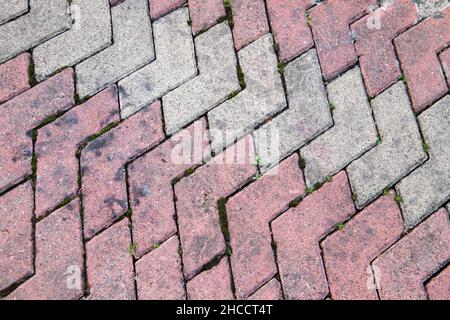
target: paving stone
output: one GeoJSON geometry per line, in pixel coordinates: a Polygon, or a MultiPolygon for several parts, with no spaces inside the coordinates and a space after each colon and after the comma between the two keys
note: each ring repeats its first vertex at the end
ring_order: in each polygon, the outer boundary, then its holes
{"type": "Polygon", "coordinates": [[[4,62],[20,53],[29,49],[69,29],[71,25],[70,15],[67,10],[68,8],[68,2],[65,0],[54,0],[50,3],[46,0],[33,0],[30,4],[30,12],[14,20],[0,26],[0,63],[4,62]]]}
{"type": "Polygon", "coordinates": [[[450,141],[450,132],[448,128],[450,124],[450,95],[447,96],[422,113],[418,118],[424,139],[429,147],[429,160],[424,164],[398,183],[396,187],[397,191],[402,197],[403,200],[401,204],[405,222],[407,226],[412,227],[414,226],[449,200],[450,196],[450,149],[447,142],[450,141]]]}
{"type": "Polygon", "coordinates": [[[305,161],[306,165],[305,172],[306,182],[308,186],[313,186],[317,183],[323,182],[327,176],[332,175],[360,156],[375,145],[377,141],[377,132],[371,114],[371,109],[366,96],[359,69],[360,68],[357,67],[347,72],[339,78],[333,81],[327,86],[328,94],[331,106],[335,108],[333,112],[334,126],[309,144],[301,149],[301,156],[305,161]]]}
{"type": "Polygon", "coordinates": [[[186,297],[180,256],[178,252],[179,250],[179,242],[177,237],[173,236],[154,251],[146,255],[136,263],[137,283],[137,292],[139,300],[184,300],[186,297]]]}
{"type": "Polygon", "coordinates": [[[188,0],[190,16],[192,21],[192,30],[194,34],[196,34],[203,30],[209,28],[217,23],[221,18],[225,17],[226,14],[223,0],[188,0]]]}
{"type": "Polygon", "coordinates": [[[28,70],[30,62],[30,56],[28,53],[24,53],[13,59],[5,63],[0,65],[0,104],[29,89],[30,87],[29,83],[28,70]]]}
{"type": "Polygon", "coordinates": [[[218,265],[201,273],[187,283],[187,294],[189,300],[232,300],[234,299],[231,287],[231,278],[229,264],[227,258],[223,258],[218,265]]]}
{"type": "Polygon", "coordinates": [[[225,252],[226,248],[220,225],[218,202],[221,198],[225,198],[240,187],[256,173],[256,169],[254,165],[253,140],[248,136],[212,159],[206,165],[199,168],[191,175],[183,179],[175,185],[176,203],[180,238],[183,250],[183,256],[184,272],[187,279],[191,278],[199,272],[203,266],[213,260],[213,258],[225,252]]]}
{"type": "Polygon", "coordinates": [[[156,19],[181,6],[187,1],[185,0],[149,0],[150,11],[150,15],[152,19],[156,19]]]}
{"type": "Polygon", "coordinates": [[[318,5],[311,10],[311,27],[315,43],[325,80],[330,80],[358,62],[349,25],[358,19],[369,11],[369,9],[377,6],[377,0],[353,0],[347,1],[333,0],[329,0],[318,5]]]}
{"type": "MultiPolygon", "coordinates": [[[[432,16],[437,15],[439,14],[439,10],[441,10],[448,6],[449,6],[448,0],[430,0],[422,1],[424,0],[420,0],[416,1],[413,1],[416,5],[421,16],[424,17],[432,16]]],[[[381,4],[384,5],[388,3],[392,2],[392,0],[381,0],[381,4]]]]}
{"type": "Polygon", "coordinates": [[[31,131],[49,117],[71,108],[74,104],[73,73],[71,69],[69,69],[19,95],[0,106],[0,113],[3,115],[0,118],[0,148],[2,152],[0,156],[0,192],[10,187],[19,182],[31,174],[32,146],[31,131]]]}
{"type": "Polygon", "coordinates": [[[124,166],[128,161],[144,152],[164,139],[160,114],[160,102],[158,101],[148,107],[98,138],[89,143],[83,150],[81,156],[82,186],[84,210],[84,233],[86,238],[90,238],[98,232],[110,225],[128,210],[127,195],[124,166]]]}
{"type": "Polygon", "coordinates": [[[172,184],[173,179],[182,176],[186,170],[202,163],[204,151],[208,142],[203,138],[206,133],[206,119],[202,119],[158,146],[151,151],[135,161],[128,168],[128,178],[130,189],[130,202],[133,215],[133,240],[139,244],[136,250],[136,257],[140,257],[152,249],[153,245],[163,242],[177,232],[176,224],[174,218],[175,214],[174,199],[172,184]],[[179,154],[175,151],[181,148],[180,152],[185,152],[188,154],[179,154]],[[185,148],[186,141],[193,144],[185,148]]]}
{"type": "Polygon", "coordinates": [[[369,263],[401,237],[404,228],[400,210],[392,194],[383,196],[360,212],[344,226],[344,230],[339,230],[328,237],[322,242],[323,257],[332,299],[337,300],[377,300],[378,298],[374,281],[379,276],[376,272],[374,277],[369,263]]]}
{"type": "Polygon", "coordinates": [[[257,125],[264,121],[264,119],[276,113],[286,107],[286,101],[282,84],[277,68],[277,58],[273,51],[273,41],[271,35],[267,35],[238,52],[241,67],[245,77],[246,89],[233,98],[226,101],[208,113],[209,126],[211,131],[212,149],[216,152],[231,144],[237,139],[243,136],[250,131],[257,125]]]}
{"type": "Polygon", "coordinates": [[[431,280],[426,286],[427,293],[430,300],[450,300],[450,267],[447,267],[431,280]]]}
{"type": "Polygon", "coordinates": [[[171,134],[198,117],[224,101],[230,93],[234,92],[240,88],[236,70],[236,59],[233,47],[233,41],[231,32],[226,22],[223,22],[195,38],[195,42],[199,72],[198,76],[178,87],[163,97],[162,102],[165,120],[166,132],[171,134]]]}
{"type": "Polygon", "coordinates": [[[441,12],[438,16],[429,18],[397,37],[394,41],[403,71],[408,84],[408,88],[413,102],[413,107],[416,112],[422,111],[428,107],[448,92],[447,84],[438,58],[437,53],[443,50],[450,42],[450,7],[441,12]]]}
{"type": "Polygon", "coordinates": [[[298,155],[293,155],[254,183],[247,187],[229,200],[226,207],[227,211],[228,223],[233,254],[230,258],[236,291],[236,298],[241,299],[246,298],[270,279],[278,272],[273,254],[271,232],[269,226],[270,222],[285,209],[288,208],[289,202],[304,194],[303,177],[298,165],[298,155]]]}
{"type": "Polygon", "coordinates": [[[251,1],[241,0],[233,0],[231,2],[234,25],[233,32],[236,50],[240,50],[247,45],[261,37],[270,31],[265,9],[264,0],[255,0],[251,1]]]}
{"type": "Polygon", "coordinates": [[[130,234],[130,230],[128,226],[128,220],[124,219],[94,238],[86,244],[86,256],[87,278],[90,293],[88,297],[89,300],[135,300],[135,293],[133,261],[130,249],[131,241],[130,234]]]}
{"type": "Polygon", "coordinates": [[[450,225],[447,213],[443,208],[430,217],[379,257],[372,264],[374,268],[378,268],[381,276],[379,294],[381,299],[396,299],[407,300],[411,299],[418,300],[427,298],[426,292],[423,283],[447,261],[450,257],[450,225]]]}
{"type": "Polygon", "coordinates": [[[341,172],[334,177],[332,182],[326,183],[323,187],[307,197],[295,208],[289,210],[272,222],[272,228],[276,249],[278,263],[285,299],[324,299],[328,294],[328,286],[319,246],[319,241],[339,223],[355,213],[350,190],[345,172],[341,172]]]}
{"type": "Polygon", "coordinates": [[[28,10],[28,0],[10,0],[8,1],[2,1],[0,4],[0,24],[2,24],[19,16],[27,12],[28,10]]]}
{"type": "Polygon", "coordinates": [[[381,138],[381,143],[350,164],[347,169],[352,188],[357,196],[356,202],[357,207],[361,208],[381,194],[386,187],[390,187],[426,160],[427,156],[423,149],[422,142],[416,120],[412,111],[405,85],[399,82],[372,100],[372,108],[381,138]]]}
{"type": "Polygon", "coordinates": [[[0,197],[0,275],[0,292],[21,280],[23,280],[32,275],[34,271],[33,266],[33,237],[32,232],[33,198],[31,181],[19,186],[0,197]]]}
{"type": "Polygon", "coordinates": [[[447,78],[447,82],[449,87],[450,87],[450,49],[446,49],[440,56],[440,57],[445,74],[447,78]]]}
{"type": "Polygon", "coordinates": [[[119,109],[116,87],[110,87],[92,98],[87,102],[72,109],[66,113],[60,118],[52,123],[38,130],[38,135],[36,140],[35,149],[37,161],[35,201],[36,205],[36,217],[41,217],[48,213],[65,200],[74,197],[78,191],[78,177],[79,165],[76,153],[78,147],[92,135],[98,132],[107,125],[115,121],[119,121],[119,109]]]}
{"type": "Polygon", "coordinates": [[[84,283],[83,274],[84,269],[82,237],[80,215],[80,208],[78,199],[68,204],[64,207],[56,211],[36,225],[36,272],[34,276],[23,284],[10,295],[9,294],[8,299],[22,300],[73,300],[81,298],[83,294],[84,283]]]}
{"type": "Polygon", "coordinates": [[[268,167],[300,147],[325,130],[333,124],[329,107],[327,96],[320,71],[320,68],[315,50],[311,50],[287,65],[284,72],[286,81],[287,91],[287,97],[289,105],[288,109],[255,131],[254,135],[256,143],[257,153],[261,158],[260,164],[264,167],[268,167]],[[278,141],[274,139],[278,137],[278,141]]]}
{"type": "Polygon", "coordinates": [[[366,17],[359,20],[350,27],[356,36],[355,46],[359,61],[362,73],[369,96],[374,97],[393,84],[401,77],[401,71],[396,56],[394,46],[392,40],[410,27],[417,23],[419,16],[416,6],[413,1],[407,0],[397,0],[382,7],[374,11],[366,17]]]}
{"type": "Polygon", "coordinates": [[[147,0],[140,0],[132,1],[128,0],[110,9],[111,13],[114,44],[78,64],[75,68],[77,79],[77,93],[82,97],[92,95],[96,93],[126,76],[153,60],[155,56],[153,48],[152,33],[152,28],[148,12],[148,5],[147,0]]]}
{"type": "Polygon", "coordinates": [[[279,58],[283,61],[288,61],[305,52],[314,45],[310,29],[307,20],[307,10],[313,6],[315,1],[313,0],[289,0],[285,1],[273,0],[268,0],[267,5],[270,22],[275,41],[279,48],[279,58]]]}
{"type": "Polygon", "coordinates": [[[196,66],[194,46],[191,32],[188,22],[188,12],[186,8],[182,8],[168,15],[153,23],[156,58],[156,60],[135,72],[118,83],[119,87],[122,118],[126,118],[185,82],[195,76],[197,72],[196,66]]]}
{"type": "Polygon", "coordinates": [[[48,76],[57,70],[68,66],[72,66],[103,49],[111,44],[111,21],[109,4],[109,0],[75,0],[71,2],[73,24],[71,29],[52,39],[38,46],[33,52],[33,60],[35,64],[36,79],[41,80],[48,76]]]}
{"type": "Polygon", "coordinates": [[[282,295],[280,282],[274,278],[274,279],[271,280],[266,284],[249,297],[248,300],[282,300],[282,295]]]}

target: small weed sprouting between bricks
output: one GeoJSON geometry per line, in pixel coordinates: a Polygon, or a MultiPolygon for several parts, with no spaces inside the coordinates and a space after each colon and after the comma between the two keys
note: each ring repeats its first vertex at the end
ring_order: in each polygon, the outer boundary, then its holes
{"type": "Polygon", "coordinates": [[[399,194],[395,196],[394,199],[398,204],[399,204],[403,203],[403,199],[401,195],[399,194]]]}
{"type": "Polygon", "coordinates": [[[336,227],[339,231],[344,229],[345,227],[345,223],[341,222],[342,223],[338,223],[336,227]]]}
{"type": "Polygon", "coordinates": [[[130,243],[129,250],[130,255],[135,256],[136,254],[137,247],[137,243],[132,243],[131,245],[130,243]]]}

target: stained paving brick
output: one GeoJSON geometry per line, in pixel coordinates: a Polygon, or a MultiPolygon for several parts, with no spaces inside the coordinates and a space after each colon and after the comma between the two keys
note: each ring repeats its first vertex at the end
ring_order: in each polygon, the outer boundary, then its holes
{"type": "Polygon", "coordinates": [[[437,54],[448,46],[450,42],[450,8],[447,8],[438,15],[427,19],[399,36],[394,40],[401,66],[408,84],[409,91],[412,99],[414,111],[418,112],[422,111],[447,93],[448,89],[437,54]]]}
{"type": "Polygon", "coordinates": [[[307,197],[295,208],[289,210],[272,222],[273,237],[275,242],[278,263],[285,299],[324,299],[328,294],[328,286],[319,245],[319,241],[339,223],[350,217],[355,211],[352,201],[350,190],[345,172],[341,172],[334,177],[332,182],[326,183],[323,187],[307,197]]]}
{"type": "Polygon", "coordinates": [[[25,279],[33,274],[33,241],[32,230],[33,200],[32,187],[31,182],[26,182],[5,194],[0,197],[0,292],[21,280],[25,279]]]}
{"type": "Polygon", "coordinates": [[[229,200],[226,207],[228,220],[228,224],[231,240],[230,245],[234,253],[230,258],[233,271],[237,299],[244,299],[254,292],[275,275],[277,270],[273,253],[271,231],[269,227],[270,222],[285,209],[288,208],[289,202],[304,194],[303,177],[298,165],[298,155],[293,155],[254,183],[247,187],[229,200]]]}
{"type": "Polygon", "coordinates": [[[450,267],[447,267],[437,275],[426,285],[426,289],[428,294],[428,298],[431,300],[450,300],[450,267]]]}
{"type": "Polygon", "coordinates": [[[56,121],[38,130],[38,135],[35,146],[37,161],[35,203],[36,201],[36,216],[41,217],[49,212],[66,199],[74,197],[78,191],[78,176],[79,166],[76,154],[78,147],[92,135],[98,132],[107,125],[119,120],[119,108],[117,98],[117,90],[115,86],[107,89],[95,96],[87,102],[70,110],[56,121]]]}
{"type": "Polygon", "coordinates": [[[149,3],[150,15],[152,19],[157,19],[175,9],[181,6],[185,3],[186,3],[186,0],[149,0],[149,3]]]}
{"type": "Polygon", "coordinates": [[[62,208],[56,211],[36,225],[36,260],[35,264],[36,272],[34,276],[9,295],[7,299],[28,300],[71,300],[78,299],[83,295],[84,281],[83,276],[84,268],[82,234],[81,230],[80,207],[78,198],[62,208]]]}
{"type": "Polygon", "coordinates": [[[188,0],[190,16],[192,21],[192,30],[194,34],[196,34],[216,24],[221,18],[225,17],[226,14],[223,0],[188,0]]]}
{"type": "Polygon", "coordinates": [[[128,220],[124,219],[94,238],[86,244],[86,255],[87,277],[89,293],[88,300],[131,300],[135,299],[135,292],[133,264],[133,259],[130,250],[131,241],[130,230],[128,224],[128,220]]]}
{"type": "Polygon", "coordinates": [[[249,297],[248,300],[282,300],[282,295],[280,282],[274,278],[274,279],[271,280],[266,284],[249,297]]]}
{"type": "Polygon", "coordinates": [[[179,252],[179,242],[177,237],[173,236],[154,251],[146,255],[136,263],[137,285],[137,293],[140,300],[184,300],[186,297],[180,257],[179,252]]]}
{"type": "Polygon", "coordinates": [[[2,173],[0,177],[0,192],[17,183],[26,177],[31,174],[32,146],[31,130],[36,127],[49,117],[72,107],[74,103],[73,74],[73,70],[69,69],[19,95],[0,106],[0,111],[2,115],[0,119],[0,148],[2,152],[0,156],[0,170],[2,173]]]}
{"type": "Polygon", "coordinates": [[[339,230],[328,237],[322,242],[323,256],[332,299],[337,300],[359,300],[364,299],[377,300],[378,298],[374,281],[378,275],[373,276],[370,263],[387,248],[399,239],[404,229],[400,210],[392,194],[383,196],[360,212],[344,226],[343,230],[339,230]]]}
{"type": "Polygon", "coordinates": [[[83,150],[81,156],[82,187],[84,210],[84,231],[85,237],[90,238],[98,232],[110,225],[128,210],[125,174],[125,164],[130,160],[159,143],[164,137],[161,120],[160,102],[158,101],[137,114],[88,144],[83,150]]]}
{"type": "Polygon", "coordinates": [[[354,32],[356,37],[355,46],[364,80],[367,90],[369,96],[374,97],[394,83],[400,78],[401,72],[392,40],[417,22],[419,18],[419,14],[416,5],[411,0],[397,0],[382,7],[376,10],[364,18],[359,20],[351,26],[352,32],[354,32]]]}
{"type": "Polygon", "coordinates": [[[28,53],[24,53],[13,59],[5,63],[0,65],[0,104],[25,91],[30,88],[29,81],[28,70],[30,62],[30,56],[28,53]]]}
{"type": "Polygon", "coordinates": [[[413,299],[426,299],[427,297],[423,283],[437,271],[450,257],[450,225],[448,215],[445,209],[441,209],[390,248],[373,262],[373,268],[378,268],[381,275],[379,294],[381,299],[400,299],[404,300],[413,299]]]}
{"type": "Polygon", "coordinates": [[[227,258],[222,258],[218,265],[208,270],[204,271],[188,282],[186,286],[187,288],[187,295],[189,300],[230,300],[234,299],[231,287],[231,278],[229,264],[227,258]]]}
{"type": "Polygon", "coordinates": [[[205,165],[196,170],[193,174],[183,179],[175,185],[176,204],[180,238],[183,250],[183,260],[185,277],[189,279],[199,272],[203,266],[213,260],[213,258],[225,252],[226,248],[220,225],[218,202],[221,198],[225,198],[240,187],[256,173],[256,169],[254,165],[253,142],[251,137],[246,137],[214,158],[205,165]]]}

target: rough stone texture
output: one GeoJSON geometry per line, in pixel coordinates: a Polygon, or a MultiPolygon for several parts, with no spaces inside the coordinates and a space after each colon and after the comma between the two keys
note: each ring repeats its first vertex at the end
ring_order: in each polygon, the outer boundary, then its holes
{"type": "MultiPolygon", "coordinates": [[[[416,5],[418,9],[421,16],[424,17],[439,15],[439,11],[443,9],[448,6],[449,6],[448,0],[417,0],[413,1],[416,5]]],[[[381,4],[384,5],[388,3],[392,2],[392,0],[381,0],[381,4]]]]}
{"type": "MultiPolygon", "coordinates": [[[[67,0],[54,0],[50,2],[47,0],[34,0],[30,2],[30,12],[18,18],[0,26],[0,63],[5,61],[24,51],[25,51],[69,29],[71,25],[70,16],[67,12],[68,4],[67,0]]],[[[25,11],[21,9],[19,12],[25,11]]]]}
{"type": "Polygon", "coordinates": [[[447,79],[448,86],[450,87],[450,49],[446,49],[440,56],[441,62],[442,62],[442,66],[446,75],[447,79]]]}
{"type": "Polygon", "coordinates": [[[46,119],[53,115],[66,110],[73,106],[73,71],[70,69],[59,74],[23,93],[0,106],[0,148],[1,152],[0,157],[0,192],[19,182],[31,174],[32,146],[31,131],[46,119]]]}
{"type": "Polygon", "coordinates": [[[286,101],[280,76],[277,70],[277,61],[276,56],[273,51],[273,41],[271,35],[266,35],[240,51],[238,54],[240,63],[245,77],[246,89],[233,98],[226,101],[208,113],[208,118],[211,132],[212,148],[216,152],[231,144],[237,139],[243,136],[268,117],[283,109],[286,105],[286,101]]]}
{"type": "Polygon", "coordinates": [[[275,0],[268,0],[267,5],[270,22],[275,41],[279,48],[279,58],[283,61],[288,61],[305,52],[314,45],[310,29],[307,20],[307,10],[314,4],[315,0],[287,0],[283,1],[275,0]]]}
{"type": "Polygon", "coordinates": [[[166,131],[169,135],[219,104],[225,100],[229,94],[240,88],[236,70],[237,63],[233,47],[233,41],[231,33],[226,21],[195,38],[195,42],[199,72],[198,76],[180,86],[163,97],[162,101],[165,120],[166,131]]]}
{"type": "Polygon", "coordinates": [[[289,202],[304,194],[303,176],[298,166],[298,155],[293,155],[260,179],[243,190],[229,200],[226,207],[230,235],[233,254],[230,259],[233,272],[237,298],[242,299],[246,298],[274,276],[277,272],[273,250],[271,245],[272,239],[269,227],[270,222],[285,209],[288,207],[289,202]]]}
{"type": "Polygon", "coordinates": [[[5,63],[0,65],[0,104],[29,89],[30,87],[29,83],[28,70],[30,62],[30,56],[28,53],[24,53],[13,59],[5,63]]]}
{"type": "Polygon", "coordinates": [[[404,300],[409,299],[426,299],[427,297],[423,283],[437,271],[450,257],[450,226],[448,214],[445,209],[441,209],[390,248],[373,262],[373,268],[378,268],[381,275],[379,294],[381,299],[400,299],[404,300]]]}
{"type": "Polygon", "coordinates": [[[322,242],[323,256],[332,299],[337,300],[374,300],[378,299],[374,280],[379,276],[376,272],[374,276],[370,266],[371,261],[379,255],[392,244],[399,239],[404,229],[400,210],[392,194],[383,196],[363,210],[345,225],[343,230],[339,230],[328,237],[322,242]]]}
{"type": "Polygon", "coordinates": [[[360,73],[359,68],[355,68],[347,72],[342,76],[332,82],[327,86],[328,94],[331,106],[335,108],[333,112],[334,126],[305,147],[301,149],[301,156],[306,162],[305,174],[307,186],[312,186],[325,180],[326,177],[334,174],[375,145],[377,140],[377,132],[372,118],[370,106],[365,93],[363,84],[360,73]]]}
{"type": "Polygon", "coordinates": [[[149,0],[149,3],[150,15],[152,19],[157,19],[171,11],[179,7],[184,4],[187,0],[149,0]]]}
{"type": "Polygon", "coordinates": [[[90,238],[98,232],[110,225],[128,210],[125,174],[125,165],[128,161],[154,146],[164,138],[160,116],[160,102],[158,101],[148,107],[88,144],[83,150],[81,156],[82,186],[84,210],[84,231],[85,237],[90,238]]]}
{"type": "Polygon", "coordinates": [[[450,300],[450,267],[448,266],[436,276],[426,285],[426,289],[428,294],[428,298],[431,300],[450,300]]]}
{"type": "Polygon", "coordinates": [[[332,125],[332,120],[327,98],[327,95],[320,72],[320,68],[315,50],[311,50],[287,65],[284,73],[286,81],[289,108],[285,111],[254,132],[257,153],[261,158],[261,165],[264,167],[270,166],[300,147],[328,128],[332,125]]]}
{"type": "Polygon", "coordinates": [[[265,34],[269,32],[269,25],[267,19],[265,8],[264,0],[254,0],[250,1],[244,0],[233,0],[231,2],[234,25],[233,32],[236,50],[240,50],[240,49],[261,37],[265,34]]]}
{"type": "Polygon", "coordinates": [[[188,14],[187,9],[183,8],[165,16],[153,24],[156,60],[137,71],[119,82],[119,88],[121,108],[121,117],[125,118],[136,112],[196,75],[196,67],[194,47],[191,31],[188,22],[188,14]]]}
{"type": "Polygon", "coordinates": [[[450,44],[450,8],[446,8],[439,15],[429,18],[402,34],[394,40],[401,65],[405,75],[415,111],[420,112],[428,107],[448,92],[447,84],[437,54],[450,44]]]}
{"type": "Polygon", "coordinates": [[[87,280],[90,293],[87,298],[90,300],[131,300],[135,299],[135,289],[134,280],[133,261],[130,249],[131,241],[128,220],[124,219],[90,241],[86,245],[87,280]]]}
{"type": "Polygon", "coordinates": [[[70,110],[54,122],[38,130],[38,136],[36,140],[35,149],[37,160],[35,204],[36,202],[36,216],[41,217],[48,213],[65,200],[74,197],[78,191],[78,178],[79,164],[75,154],[79,146],[90,136],[98,132],[107,125],[119,119],[119,110],[116,87],[110,87],[92,98],[87,102],[70,110]]]}
{"type": "Polygon", "coordinates": [[[450,131],[448,130],[450,123],[450,95],[447,96],[425,111],[418,117],[423,136],[425,141],[429,147],[429,160],[424,164],[398,183],[396,188],[403,200],[401,204],[405,222],[409,227],[413,227],[423,219],[448,201],[450,197],[450,149],[447,142],[450,141],[450,131]]]}
{"type": "Polygon", "coordinates": [[[417,22],[419,15],[414,2],[410,0],[397,0],[382,7],[376,10],[364,18],[359,20],[351,26],[352,32],[354,32],[356,37],[355,47],[357,52],[362,73],[369,96],[374,97],[380,93],[398,80],[401,75],[400,67],[397,61],[394,47],[392,40],[417,22]]]}
{"type": "Polygon", "coordinates": [[[31,181],[19,186],[0,197],[0,292],[17,282],[25,279],[33,274],[33,241],[32,236],[33,197],[31,181]]]}
{"type": "Polygon", "coordinates": [[[153,60],[155,56],[153,48],[152,29],[150,19],[148,15],[148,9],[147,0],[140,0],[130,1],[128,0],[116,6],[111,9],[111,14],[114,44],[78,64],[75,69],[77,77],[77,93],[82,97],[92,95],[133,72],[153,60]]]}
{"type": "Polygon", "coordinates": [[[176,203],[180,238],[183,250],[183,260],[185,277],[189,279],[199,272],[203,266],[211,261],[214,257],[225,252],[226,247],[220,226],[218,200],[228,196],[240,187],[256,173],[254,165],[253,143],[251,137],[246,137],[214,158],[191,175],[183,179],[175,185],[176,203]]]}
{"type": "Polygon", "coordinates": [[[145,256],[136,263],[136,271],[137,293],[140,300],[182,300],[186,297],[180,256],[179,253],[179,242],[177,237],[173,236],[158,248],[145,256]]]}
{"type": "Polygon", "coordinates": [[[384,188],[390,187],[428,158],[423,149],[422,142],[416,120],[413,114],[405,86],[401,81],[372,100],[372,108],[381,139],[381,143],[350,164],[347,169],[351,186],[357,196],[356,203],[359,208],[363,207],[382,193],[384,188]]]}
{"type": "Polygon", "coordinates": [[[341,172],[334,177],[332,182],[326,184],[320,189],[307,197],[295,208],[289,210],[272,222],[273,237],[275,242],[278,263],[285,299],[324,299],[328,294],[328,287],[324,268],[320,252],[319,241],[339,223],[354,214],[355,210],[352,202],[350,190],[345,172],[341,172]]]}
{"type": "Polygon", "coordinates": [[[226,15],[224,4],[224,0],[188,0],[190,16],[192,21],[192,30],[194,34],[196,34],[203,30],[207,29],[215,24],[222,18],[226,15]]]}
{"type": "Polygon", "coordinates": [[[2,24],[19,16],[27,12],[28,10],[28,0],[9,0],[7,1],[2,1],[0,4],[0,24],[2,24]]]}
{"type": "Polygon", "coordinates": [[[280,300],[284,297],[282,297],[281,286],[279,282],[279,281],[275,279],[275,278],[271,280],[266,284],[249,297],[248,300],[280,300]]]}
{"type": "Polygon", "coordinates": [[[229,264],[227,258],[223,258],[218,265],[201,273],[187,283],[186,289],[187,289],[188,300],[230,300],[234,299],[231,287],[231,280],[229,264]]]}
{"type": "Polygon", "coordinates": [[[11,294],[7,299],[28,300],[70,300],[79,299],[83,294],[84,283],[83,274],[84,269],[83,254],[83,246],[82,239],[79,201],[77,199],[68,204],[64,207],[56,211],[36,225],[36,273],[31,279],[27,281],[11,294]]]}
{"type": "Polygon", "coordinates": [[[111,24],[109,0],[74,0],[71,4],[72,24],[72,28],[68,31],[46,42],[34,49],[33,53],[36,75],[40,81],[62,67],[72,66],[103,49],[111,44],[111,24]]]}

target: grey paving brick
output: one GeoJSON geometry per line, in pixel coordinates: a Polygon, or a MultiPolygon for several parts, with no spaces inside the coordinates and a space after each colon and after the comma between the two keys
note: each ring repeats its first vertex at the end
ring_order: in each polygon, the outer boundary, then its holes
{"type": "Polygon", "coordinates": [[[238,52],[239,60],[245,77],[246,89],[233,98],[226,101],[208,113],[213,150],[217,152],[230,145],[237,139],[243,136],[270,116],[280,111],[287,105],[280,76],[277,69],[277,59],[273,49],[273,42],[272,35],[268,34],[254,42],[238,52]]]}
{"type": "Polygon", "coordinates": [[[382,193],[384,188],[392,186],[424,161],[427,157],[422,145],[422,141],[405,86],[403,82],[399,82],[372,100],[372,107],[381,139],[381,143],[350,164],[347,169],[348,176],[353,190],[357,196],[356,204],[359,209],[363,207],[382,193]]]}
{"type": "Polygon", "coordinates": [[[5,0],[0,2],[0,24],[1,24],[7,21],[15,18],[28,11],[28,0],[5,0]]]}
{"type": "Polygon", "coordinates": [[[43,79],[62,67],[72,66],[84,59],[98,52],[111,44],[111,21],[109,4],[109,0],[74,0],[71,4],[71,12],[73,20],[72,28],[65,32],[35,48],[33,54],[36,75],[39,81],[43,79]]]}
{"type": "Polygon", "coordinates": [[[31,48],[51,38],[60,33],[69,29],[71,25],[70,13],[68,10],[68,4],[67,0],[32,0],[30,3],[30,12],[10,22],[4,24],[0,26],[0,64],[18,54],[31,48]]]}
{"type": "Polygon", "coordinates": [[[107,86],[119,80],[148,63],[154,58],[151,24],[148,12],[148,2],[145,0],[127,0],[111,9],[112,19],[114,44],[102,51],[78,64],[75,69],[77,78],[77,91],[81,98],[98,92],[107,86]]]}
{"type": "MultiPolygon", "coordinates": [[[[418,9],[419,12],[422,17],[427,17],[432,16],[436,14],[441,10],[450,5],[448,0],[413,0],[413,2],[417,5],[418,9]]],[[[395,0],[382,0],[380,5],[384,5],[395,2],[395,0]]]]}
{"type": "Polygon", "coordinates": [[[269,122],[254,132],[257,153],[261,158],[261,165],[266,168],[275,163],[280,159],[302,146],[307,142],[331,126],[333,122],[329,108],[327,97],[316,52],[314,49],[308,52],[287,65],[285,69],[285,75],[289,108],[269,122]]]}
{"type": "Polygon", "coordinates": [[[119,82],[119,89],[121,105],[121,117],[125,118],[145,107],[165,94],[195,76],[197,72],[196,66],[194,46],[191,30],[188,24],[188,12],[186,8],[182,8],[169,14],[153,23],[155,42],[156,60],[137,71],[119,82]]]}
{"type": "Polygon", "coordinates": [[[402,196],[403,201],[401,205],[406,225],[410,227],[414,226],[447,202],[450,198],[450,147],[449,143],[450,139],[450,95],[447,96],[422,113],[418,118],[421,129],[425,140],[429,148],[429,160],[398,183],[396,188],[398,193],[402,196]]]}
{"type": "Polygon", "coordinates": [[[236,69],[237,60],[235,56],[231,31],[226,21],[195,38],[195,42],[199,72],[198,76],[180,86],[163,97],[163,106],[166,128],[166,132],[170,134],[174,132],[219,104],[225,100],[229,94],[240,88],[236,69]]]}
{"type": "Polygon", "coordinates": [[[317,183],[323,182],[327,176],[332,175],[336,173],[375,145],[378,138],[374,122],[371,113],[371,109],[365,91],[360,72],[359,67],[355,68],[347,72],[339,78],[331,82],[327,87],[330,103],[334,108],[333,112],[334,126],[330,129],[314,140],[308,145],[301,149],[301,155],[306,164],[305,173],[306,182],[309,187],[313,186],[317,183]]]}

